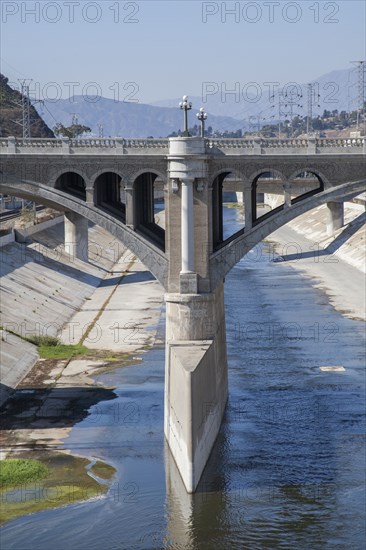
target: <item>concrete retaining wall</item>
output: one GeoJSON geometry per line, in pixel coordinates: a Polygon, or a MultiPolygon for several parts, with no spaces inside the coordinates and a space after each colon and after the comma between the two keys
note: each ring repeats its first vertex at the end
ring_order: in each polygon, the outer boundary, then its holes
{"type": "Polygon", "coordinates": [[[59,216],[54,218],[26,228],[22,229],[14,229],[16,243],[17,242],[23,243],[27,241],[29,237],[39,232],[50,228],[62,222],[63,222],[63,216],[59,216]]]}
{"type": "Polygon", "coordinates": [[[13,228],[10,233],[1,237],[0,238],[0,248],[14,242],[15,240],[15,234],[13,228]]]}

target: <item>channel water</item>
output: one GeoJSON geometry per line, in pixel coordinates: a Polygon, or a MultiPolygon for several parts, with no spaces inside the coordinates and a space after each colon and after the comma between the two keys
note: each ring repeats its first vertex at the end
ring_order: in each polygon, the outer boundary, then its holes
{"type": "MultiPolygon", "coordinates": [[[[364,361],[365,335],[363,322],[344,317],[331,306],[325,294],[312,286],[311,281],[274,255],[269,242],[251,251],[228,275],[225,286],[228,356],[229,364],[229,400],[222,428],[197,491],[193,496],[187,494],[163,439],[164,345],[157,345],[144,355],[141,364],[116,369],[99,377],[102,382],[116,387],[114,400],[99,403],[90,409],[88,417],[75,426],[64,444],[72,453],[101,458],[118,470],[108,493],[100,498],[30,515],[5,524],[1,537],[1,550],[36,550],[229,549],[362,549],[365,542],[365,444],[365,366],[364,361]]],[[[236,209],[225,209],[226,224],[235,226],[239,215],[236,209]]],[[[164,340],[164,317],[157,329],[164,340]]]]}

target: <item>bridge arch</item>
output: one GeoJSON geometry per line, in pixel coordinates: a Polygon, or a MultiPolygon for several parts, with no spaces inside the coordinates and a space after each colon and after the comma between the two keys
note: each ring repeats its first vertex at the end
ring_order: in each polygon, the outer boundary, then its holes
{"type": "Polygon", "coordinates": [[[241,193],[244,198],[244,194],[245,178],[241,172],[235,169],[229,167],[227,168],[223,168],[214,173],[210,180],[212,192],[211,200],[212,202],[212,237],[213,249],[216,250],[223,246],[232,239],[235,238],[236,232],[230,232],[230,229],[225,227],[224,216],[224,194],[226,193],[224,184],[225,180],[228,176],[233,176],[242,182],[242,186],[241,193]]]}
{"type": "Polygon", "coordinates": [[[0,182],[0,193],[15,196],[40,203],[60,211],[70,211],[79,214],[95,224],[101,226],[122,242],[130,251],[134,253],[163,286],[167,289],[168,279],[168,261],[166,255],[153,243],[149,242],[111,214],[96,207],[71,194],[48,185],[23,179],[3,173],[0,182]]]}
{"type": "Polygon", "coordinates": [[[166,178],[156,170],[143,169],[138,171],[134,176],[133,185],[134,207],[134,224],[136,231],[143,235],[162,250],[165,251],[165,214],[162,212],[165,210],[164,193],[166,178]],[[158,177],[163,181],[163,189],[158,190],[156,184],[158,177]]]}
{"type": "Polygon", "coordinates": [[[291,204],[294,204],[304,199],[320,192],[325,189],[325,185],[324,180],[316,171],[307,169],[305,170],[299,170],[296,172],[294,172],[290,180],[291,204]],[[311,188],[307,189],[295,196],[295,188],[296,180],[300,180],[300,178],[303,182],[307,179],[309,180],[306,186],[311,188]],[[312,179],[309,175],[313,176],[312,179]]]}
{"type": "Polygon", "coordinates": [[[258,216],[258,193],[265,193],[261,188],[261,184],[264,180],[268,181],[268,179],[276,179],[281,181],[283,185],[287,180],[284,174],[280,171],[271,167],[268,167],[264,169],[258,170],[251,174],[249,180],[251,183],[251,213],[252,217],[251,222],[252,226],[256,225],[259,221],[271,216],[277,212],[280,212],[283,208],[285,203],[284,190],[282,186],[281,193],[283,196],[283,200],[282,204],[271,210],[258,216]]]}
{"type": "Polygon", "coordinates": [[[85,201],[86,199],[86,179],[83,173],[79,171],[75,170],[64,170],[55,177],[54,182],[54,187],[76,197],[77,197],[85,201]]]}
{"type": "Polygon", "coordinates": [[[94,205],[112,214],[125,223],[126,219],[126,207],[125,192],[122,183],[122,179],[121,175],[114,171],[103,171],[94,179],[94,205]]]}
{"type": "Polygon", "coordinates": [[[294,180],[297,176],[298,174],[306,172],[314,174],[323,184],[323,190],[327,189],[331,187],[331,182],[330,184],[329,180],[325,174],[321,171],[315,167],[306,164],[302,167],[298,168],[290,174],[290,175],[288,179],[290,181],[294,180]]]}
{"type": "Polygon", "coordinates": [[[223,280],[228,273],[240,260],[244,256],[253,248],[272,233],[297,217],[317,207],[332,201],[341,200],[345,201],[350,200],[364,191],[366,180],[364,179],[335,186],[303,199],[287,208],[279,210],[272,216],[268,218],[260,220],[260,223],[248,230],[241,230],[240,234],[233,240],[217,251],[212,254],[210,260],[210,269],[212,273],[212,282],[213,290],[223,280]]]}

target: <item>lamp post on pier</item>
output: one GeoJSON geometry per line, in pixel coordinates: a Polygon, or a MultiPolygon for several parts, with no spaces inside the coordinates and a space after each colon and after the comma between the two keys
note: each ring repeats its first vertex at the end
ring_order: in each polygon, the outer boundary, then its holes
{"type": "Polygon", "coordinates": [[[188,101],[188,96],[184,95],[186,96],[183,96],[183,100],[179,103],[180,109],[184,111],[184,131],[182,135],[184,137],[189,137],[190,135],[188,129],[188,111],[192,109],[192,103],[188,101]]]}
{"type": "Polygon", "coordinates": [[[205,130],[205,120],[207,120],[207,114],[202,106],[199,111],[196,115],[198,119],[201,123],[201,137],[204,138],[205,130]]]}

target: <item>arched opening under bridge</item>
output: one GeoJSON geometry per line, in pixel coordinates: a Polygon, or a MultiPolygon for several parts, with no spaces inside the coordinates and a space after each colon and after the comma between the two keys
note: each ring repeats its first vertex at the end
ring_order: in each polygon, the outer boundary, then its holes
{"type": "Polygon", "coordinates": [[[135,229],[143,235],[162,250],[165,251],[165,214],[164,191],[164,186],[163,181],[159,178],[157,174],[150,172],[146,172],[137,177],[134,184],[135,208],[135,229]]]}
{"type": "Polygon", "coordinates": [[[95,205],[99,207],[105,211],[110,213],[125,223],[126,213],[125,196],[125,192],[121,185],[121,176],[113,172],[106,172],[99,175],[95,182],[95,205]]]}
{"type": "Polygon", "coordinates": [[[66,192],[76,197],[85,201],[86,199],[86,185],[84,180],[82,176],[75,172],[65,172],[58,177],[55,184],[55,188],[66,192]]]}
{"type": "Polygon", "coordinates": [[[243,185],[239,177],[232,172],[228,171],[221,173],[214,179],[212,189],[212,230],[213,250],[217,250],[242,233],[245,225],[244,214],[244,200],[243,185]],[[240,229],[237,228],[239,224],[240,229]]]}

